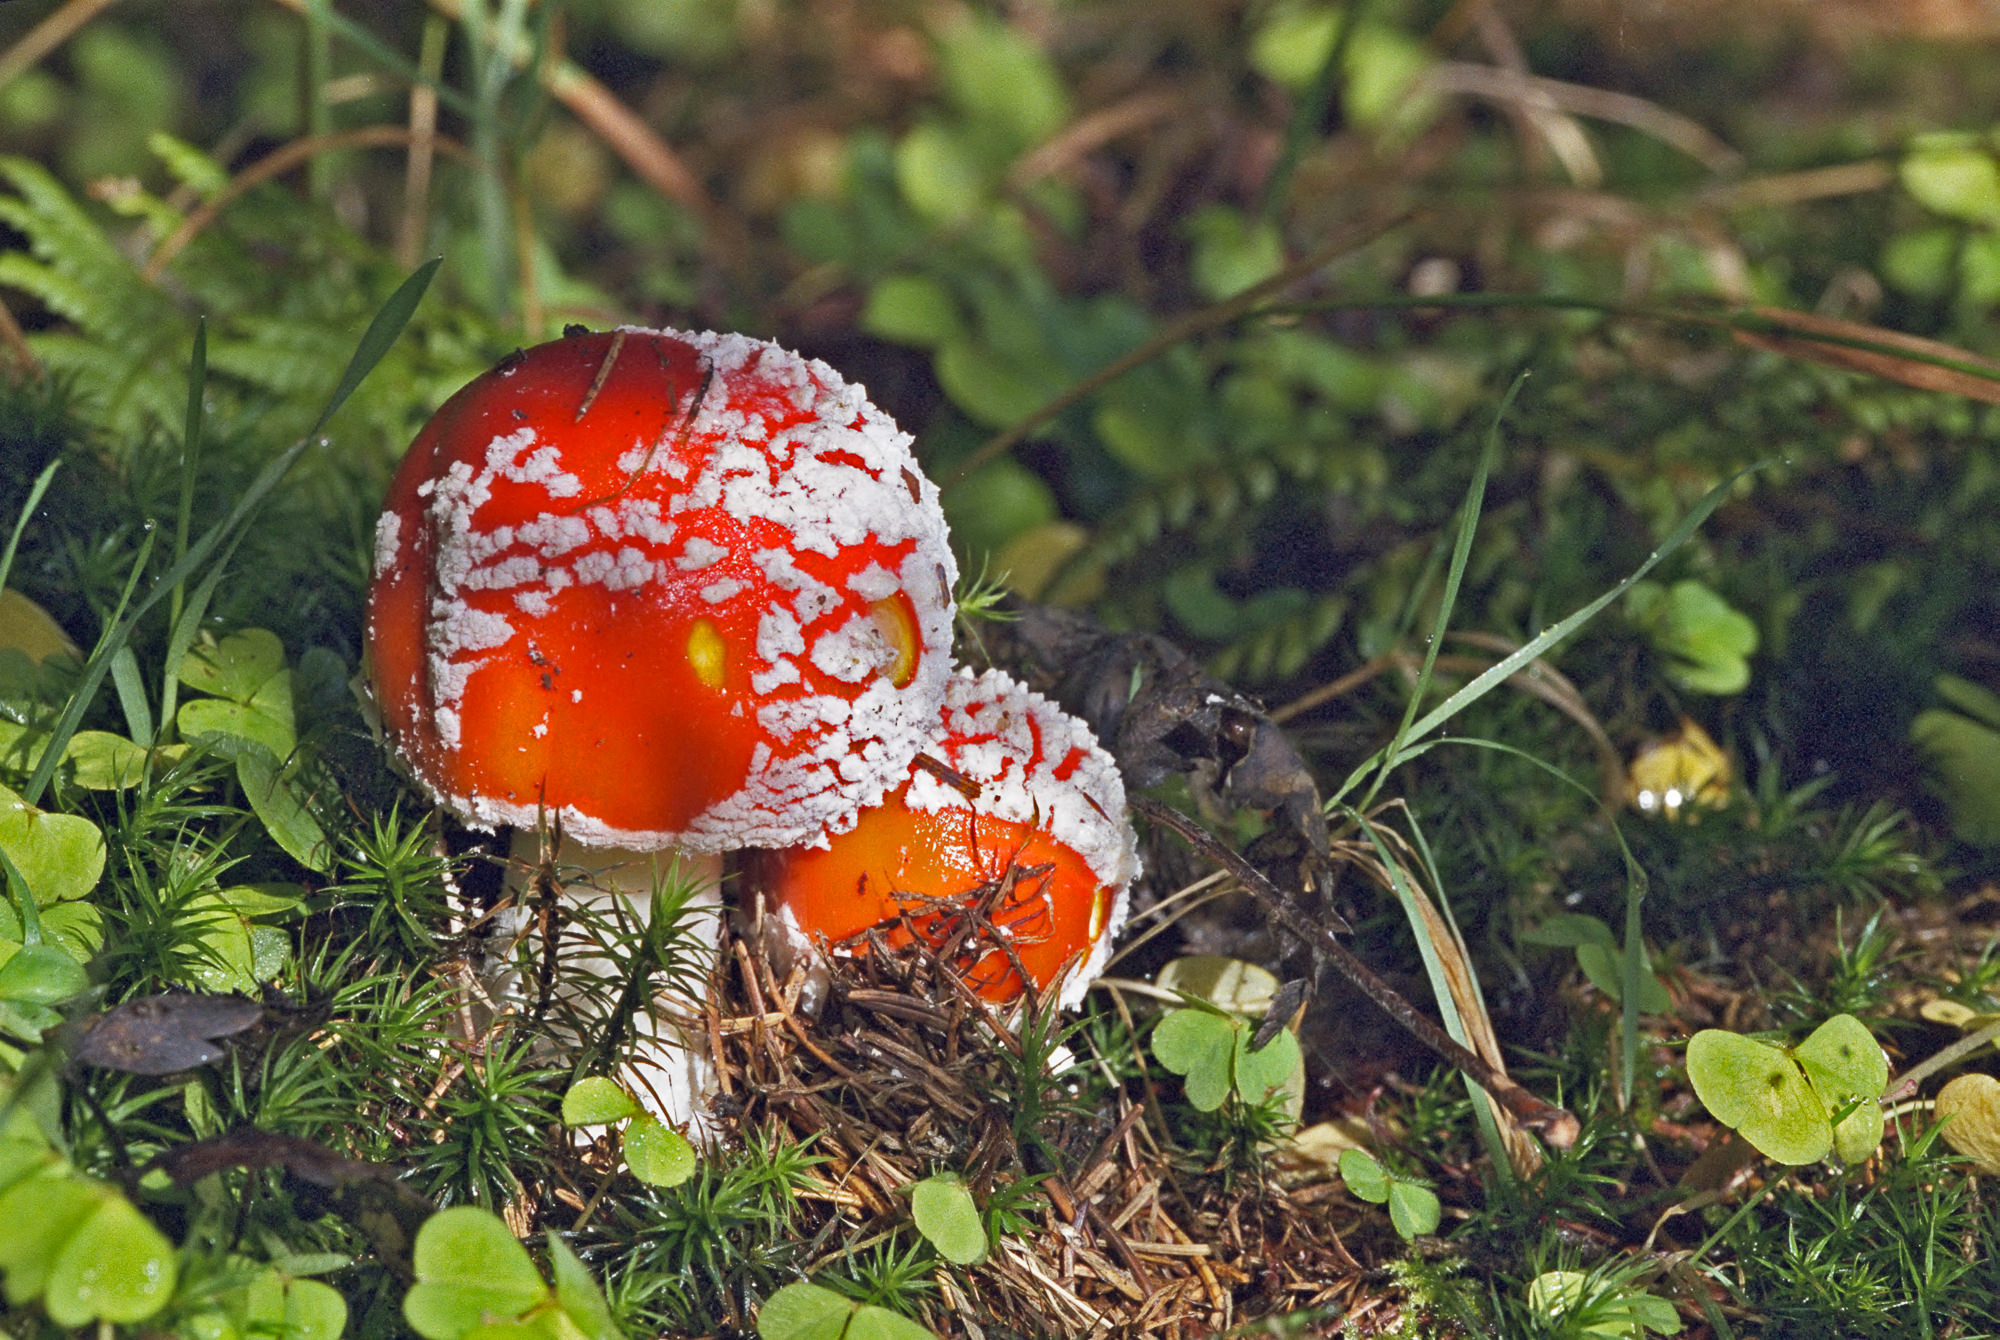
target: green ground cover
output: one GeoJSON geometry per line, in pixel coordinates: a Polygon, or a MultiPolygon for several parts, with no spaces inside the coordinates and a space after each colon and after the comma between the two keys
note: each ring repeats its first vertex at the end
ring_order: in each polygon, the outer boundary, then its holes
{"type": "Polygon", "coordinates": [[[1960,1336],[2000,1333],[2000,1088],[1989,1043],[2000,1020],[2000,363],[2000,89],[1978,16],[1854,5],[1652,11],[1400,0],[1030,0],[1002,5],[750,0],[471,0],[99,5],[70,0],[0,11],[0,1069],[0,1328],[13,1335],[850,1335],[1960,1336]],[[836,971],[837,1009],[716,1033],[738,1083],[719,1147],[692,1151],[611,1082],[646,987],[692,989],[724,1020],[774,1020],[796,1003],[746,949],[704,984],[677,926],[575,917],[552,960],[532,935],[518,951],[532,981],[587,942],[630,983],[597,1020],[486,1020],[468,937],[504,852],[433,811],[390,763],[355,692],[375,520],[394,462],[445,396],[520,345],[623,322],[752,332],[827,359],[914,433],[960,552],[961,654],[1037,673],[1020,608],[1068,610],[1113,645],[1173,648],[1295,749],[1326,836],[1201,759],[1142,798],[1147,878],[1127,946],[1081,1009],[979,1024],[938,962],[861,959],[836,971]],[[1494,1105],[1333,964],[1342,949],[1523,1091],[1494,1105]]]}

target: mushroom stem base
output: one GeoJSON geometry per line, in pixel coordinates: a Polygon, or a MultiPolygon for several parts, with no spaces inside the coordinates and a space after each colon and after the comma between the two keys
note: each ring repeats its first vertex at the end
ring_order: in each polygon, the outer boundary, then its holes
{"type": "Polygon", "coordinates": [[[535,832],[516,830],[509,881],[517,937],[528,945],[501,969],[508,997],[531,1000],[549,983],[550,1054],[570,1054],[596,1040],[615,1016],[629,1009],[630,1027],[615,1076],[653,1114],[700,1144],[715,1134],[706,1101],[716,1089],[714,1065],[701,1024],[703,987],[716,962],[721,928],[721,857],[672,851],[650,852],[588,847],[567,837],[550,863],[535,832]],[[682,888],[690,888],[671,927],[652,928],[656,902],[671,906],[682,888]],[[552,977],[546,976],[547,925],[559,926],[552,977]],[[549,896],[551,879],[558,916],[544,917],[538,905],[549,896]]]}

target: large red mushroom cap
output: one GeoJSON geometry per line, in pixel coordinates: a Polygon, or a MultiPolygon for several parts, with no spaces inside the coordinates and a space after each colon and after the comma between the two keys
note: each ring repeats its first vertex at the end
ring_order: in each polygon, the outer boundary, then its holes
{"type": "Polygon", "coordinates": [[[1119,771],[1085,724],[998,670],[976,675],[961,670],[947,685],[941,726],[900,788],[824,847],[750,853],[745,878],[795,936],[839,945],[875,928],[892,947],[920,935],[935,948],[950,941],[976,903],[1006,943],[961,958],[965,978],[989,999],[1009,1001],[1023,992],[1022,969],[1040,990],[1061,982],[1061,1004],[1075,1005],[1107,959],[1139,862],[1119,771]]]}
{"type": "Polygon", "coordinates": [[[935,488],[918,470],[904,433],[828,366],[746,336],[626,329],[570,337],[517,353],[452,396],[419,435],[395,477],[378,526],[367,625],[377,706],[393,745],[425,790],[476,826],[531,826],[545,816],[591,847],[706,850],[812,841],[841,828],[900,779],[935,722],[948,669],[955,571],[935,488]]]}

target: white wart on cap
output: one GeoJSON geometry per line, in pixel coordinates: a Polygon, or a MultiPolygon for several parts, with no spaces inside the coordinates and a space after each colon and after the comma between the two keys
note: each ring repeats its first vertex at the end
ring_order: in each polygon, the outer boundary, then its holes
{"type": "Polygon", "coordinates": [[[899,782],[936,721],[948,672],[955,572],[935,487],[919,472],[903,432],[828,366],[745,336],[624,329],[570,337],[518,353],[458,392],[425,427],[400,467],[378,526],[367,626],[377,703],[394,746],[427,791],[474,825],[532,827],[544,816],[590,846],[705,851],[819,841],[899,782]]]}

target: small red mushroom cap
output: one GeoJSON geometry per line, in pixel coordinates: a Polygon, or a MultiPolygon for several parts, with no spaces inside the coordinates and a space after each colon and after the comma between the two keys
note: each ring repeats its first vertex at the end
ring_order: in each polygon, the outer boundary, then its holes
{"type": "Polygon", "coordinates": [[[988,916],[1011,950],[992,949],[958,964],[968,981],[989,999],[1009,1001],[1023,992],[1020,968],[1043,990],[1061,981],[1061,1004],[1075,1005],[1107,960],[1139,862],[1119,771],[1085,724],[998,670],[976,675],[961,670],[947,685],[940,728],[900,788],[824,847],[750,853],[745,878],[797,937],[836,945],[876,928],[890,945],[908,943],[915,933],[936,947],[952,937],[967,902],[995,897],[988,916]]]}
{"type": "Polygon", "coordinates": [[[949,665],[955,571],[935,487],[920,473],[903,432],[828,366],[742,335],[624,329],[570,337],[517,353],[452,396],[416,439],[395,477],[378,526],[366,629],[376,702],[392,744],[425,790],[476,826],[531,826],[544,816],[589,846],[705,850],[811,841],[842,827],[901,778],[935,722],[949,665]]]}

